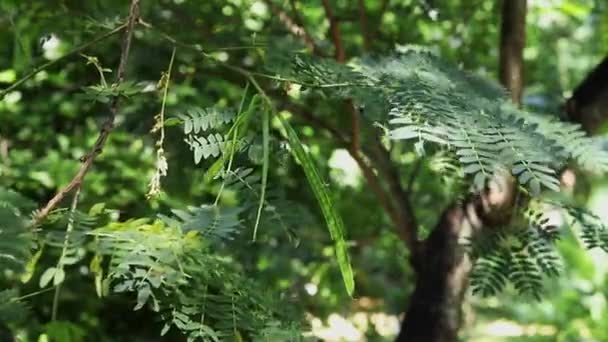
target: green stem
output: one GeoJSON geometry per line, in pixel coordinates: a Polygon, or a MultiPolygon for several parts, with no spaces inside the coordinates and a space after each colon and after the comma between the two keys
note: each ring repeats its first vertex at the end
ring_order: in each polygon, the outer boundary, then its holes
{"type": "Polygon", "coordinates": [[[32,297],[51,291],[55,289],[55,287],[52,287],[48,288],[37,291],[18,297],[13,298],[12,297],[11,302],[16,302],[32,297]]]}
{"type": "MultiPolygon", "coordinates": [[[[239,118],[242,113],[246,97],[249,87],[249,83],[247,83],[241,100],[234,125],[234,131],[232,135],[232,142],[230,145],[229,157],[226,174],[230,173],[233,161],[234,154],[236,147],[238,136],[238,132],[239,118]]],[[[217,206],[222,193],[225,187],[225,180],[221,185],[215,200],[214,206],[217,206]]],[[[225,155],[221,157],[225,160],[225,155]]]]}
{"type": "MultiPolygon", "coordinates": [[[[80,187],[77,187],[71,205],[68,222],[65,235],[64,242],[61,254],[56,267],[57,270],[62,269],[64,265],[63,260],[67,254],[67,252],[69,245],[69,238],[72,231],[73,231],[74,225],[76,208],[77,206],[80,193],[80,187]]],[[[52,307],[52,313],[51,320],[55,322],[58,310],[59,296],[62,282],[56,284],[52,307]]]]}

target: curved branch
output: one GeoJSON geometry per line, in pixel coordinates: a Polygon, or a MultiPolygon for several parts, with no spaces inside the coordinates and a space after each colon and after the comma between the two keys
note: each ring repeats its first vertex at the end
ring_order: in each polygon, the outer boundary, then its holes
{"type": "MultiPolygon", "coordinates": [[[[69,184],[62,189],[40,210],[36,214],[33,221],[34,225],[39,224],[65,197],[69,193],[80,186],[86,174],[90,168],[96,156],[100,154],[114,125],[114,121],[119,109],[119,97],[115,96],[110,103],[110,114],[103,124],[97,139],[91,150],[86,155],[81,158],[82,165],[69,184]]],[[[134,28],[139,16],[139,0],[132,0],[130,8],[128,21],[125,28],[125,32],[122,44],[119,64],[116,76],[116,83],[120,84],[124,79],[134,28]]]]}

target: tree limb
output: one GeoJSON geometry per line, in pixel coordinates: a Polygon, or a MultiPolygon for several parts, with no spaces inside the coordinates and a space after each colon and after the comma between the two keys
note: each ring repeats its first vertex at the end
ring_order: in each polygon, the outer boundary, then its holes
{"type": "Polygon", "coordinates": [[[330,27],[329,28],[332,39],[333,44],[335,48],[335,58],[337,62],[343,63],[346,59],[346,55],[343,44],[338,20],[336,18],[333,13],[329,0],[322,0],[322,4],[324,8],[326,16],[329,22],[330,27]]]}
{"type": "Polygon", "coordinates": [[[420,245],[417,237],[418,231],[418,226],[416,218],[409,194],[409,189],[404,189],[398,170],[392,161],[390,153],[382,144],[379,137],[376,133],[372,145],[372,150],[375,157],[376,164],[383,177],[389,186],[389,190],[396,203],[399,215],[398,219],[395,223],[400,235],[407,236],[407,245],[410,250],[412,257],[412,262],[415,267],[418,263],[420,245]]]}
{"type": "MultiPolygon", "coordinates": [[[[360,143],[360,116],[351,99],[347,99],[346,104],[351,116],[351,144],[348,151],[361,168],[368,183],[379,199],[393,223],[398,235],[406,244],[411,251],[414,264],[418,253],[417,226],[413,210],[408,197],[401,185],[400,178],[391,161],[387,151],[381,145],[375,146],[380,148],[378,155],[381,165],[378,169],[389,186],[388,193],[380,185],[379,178],[361,154],[360,143]]],[[[346,57],[338,21],[334,15],[328,0],[321,0],[330,24],[330,31],[335,49],[335,58],[337,62],[342,63],[346,62],[346,57]]]]}
{"type": "Polygon", "coordinates": [[[293,13],[295,22],[299,25],[299,26],[304,27],[304,22],[297,8],[295,0],[289,0],[293,13]]]}
{"type": "MultiPolygon", "coordinates": [[[[307,32],[302,23],[298,23],[299,19],[293,19],[284,11],[280,8],[275,5],[271,0],[263,0],[269,7],[273,13],[273,14],[277,16],[280,22],[295,36],[303,40],[304,43],[311,53],[315,53],[319,50],[314,40],[311,35],[307,32]]],[[[292,2],[292,6],[295,12],[296,11],[295,7],[292,2]]]]}
{"type": "Polygon", "coordinates": [[[445,210],[431,233],[422,246],[420,263],[417,270],[416,286],[404,318],[401,330],[395,342],[446,342],[457,341],[460,320],[461,306],[468,283],[468,275],[472,269],[473,263],[460,243],[462,239],[470,239],[479,234],[481,230],[490,227],[499,227],[510,220],[511,212],[516,200],[516,180],[512,177],[495,177],[492,184],[485,191],[473,194],[460,203],[455,203],[445,210]]]}
{"type": "MultiPolygon", "coordinates": [[[[110,113],[106,120],[102,125],[98,138],[89,152],[80,159],[82,163],[80,168],[69,184],[62,189],[40,210],[36,214],[33,221],[34,225],[39,224],[63,199],[67,194],[80,186],[86,174],[92,165],[95,158],[101,152],[114,125],[114,121],[119,109],[119,96],[115,96],[112,100],[109,107],[110,113]]],[[[134,28],[139,18],[139,6],[140,0],[132,0],[131,2],[128,19],[121,48],[121,54],[116,76],[116,84],[122,83],[124,79],[134,28]]]]}
{"type": "Polygon", "coordinates": [[[372,46],[371,35],[369,28],[369,23],[367,15],[367,11],[365,5],[364,0],[358,0],[359,23],[361,27],[361,33],[362,31],[364,49],[367,51],[371,51],[372,46]]]}
{"type": "Polygon", "coordinates": [[[330,124],[326,121],[320,118],[304,108],[304,107],[295,105],[291,103],[286,103],[283,108],[297,115],[314,126],[322,129],[328,132],[338,143],[348,147],[350,144],[348,137],[335,127],[330,124]]]}
{"type": "Polygon", "coordinates": [[[499,71],[501,83],[509,90],[512,100],[515,104],[520,104],[523,90],[523,50],[525,42],[525,20],[527,8],[527,0],[503,0],[502,23],[501,30],[499,71]]]}

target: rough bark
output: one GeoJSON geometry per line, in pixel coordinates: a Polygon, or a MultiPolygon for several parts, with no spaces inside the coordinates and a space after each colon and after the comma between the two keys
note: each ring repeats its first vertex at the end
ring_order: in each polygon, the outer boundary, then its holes
{"type": "Polygon", "coordinates": [[[523,90],[523,50],[525,42],[525,22],[527,7],[527,0],[503,0],[500,48],[500,59],[499,70],[500,80],[504,87],[510,92],[513,102],[518,104],[520,103],[523,90]]]}
{"type": "Polygon", "coordinates": [[[400,342],[405,341],[456,341],[460,327],[461,305],[468,283],[468,275],[472,267],[472,262],[466,254],[462,242],[466,239],[474,238],[482,229],[498,226],[507,222],[515,202],[516,195],[513,177],[503,175],[496,178],[484,192],[472,195],[461,203],[453,205],[444,212],[429,238],[425,240],[418,268],[416,286],[399,335],[396,341],[400,342]]]}
{"type": "MultiPolygon", "coordinates": [[[[415,267],[417,274],[416,286],[405,315],[397,342],[410,341],[432,342],[437,341],[448,342],[457,340],[461,321],[461,312],[462,302],[467,289],[469,274],[472,268],[472,262],[464,252],[461,243],[463,238],[474,239],[482,229],[488,229],[506,223],[513,208],[516,189],[513,179],[510,175],[498,175],[493,181],[496,186],[471,196],[461,203],[453,205],[445,211],[429,237],[419,251],[419,262],[415,267]]],[[[523,50],[525,42],[525,30],[526,0],[504,0],[503,5],[503,18],[500,43],[500,78],[503,85],[510,93],[514,103],[520,104],[523,87],[523,50]]]]}

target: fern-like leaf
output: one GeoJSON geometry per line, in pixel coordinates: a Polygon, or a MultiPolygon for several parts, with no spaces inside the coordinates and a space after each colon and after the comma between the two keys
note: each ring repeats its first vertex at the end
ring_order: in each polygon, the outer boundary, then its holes
{"type": "Polygon", "coordinates": [[[244,209],[241,207],[228,207],[212,205],[203,205],[199,207],[188,207],[187,210],[172,210],[174,217],[170,218],[163,215],[159,215],[167,224],[181,227],[184,232],[194,230],[200,232],[202,236],[220,240],[232,240],[242,229],[242,224],[239,215],[244,209]]]}
{"type": "Polygon", "coordinates": [[[191,109],[182,114],[178,114],[178,117],[182,120],[184,127],[184,134],[196,134],[205,132],[211,129],[216,129],[235,120],[235,111],[231,109],[222,109],[215,107],[210,107],[208,108],[197,108],[191,109]]]}
{"type": "Polygon", "coordinates": [[[28,227],[28,218],[25,213],[30,211],[33,206],[32,202],[27,199],[16,192],[0,188],[0,269],[5,270],[10,270],[14,272],[22,272],[31,255],[30,251],[33,243],[33,237],[28,227]]]}

